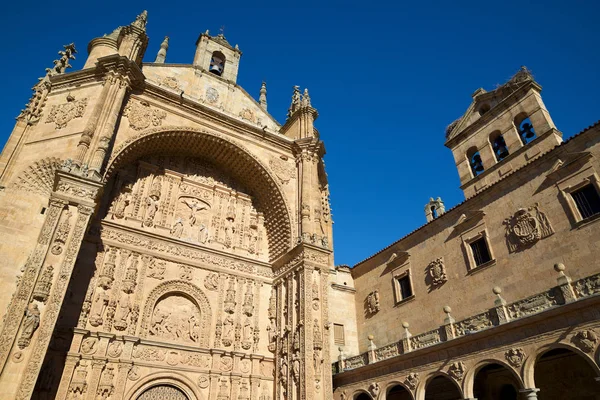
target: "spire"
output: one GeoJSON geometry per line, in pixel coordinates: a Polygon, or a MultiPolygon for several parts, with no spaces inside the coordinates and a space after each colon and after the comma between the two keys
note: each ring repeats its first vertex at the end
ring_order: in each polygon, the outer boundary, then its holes
{"type": "Polygon", "coordinates": [[[164,63],[166,58],[169,42],[169,38],[170,37],[166,36],[162,43],[156,57],[155,62],[156,63],[164,63]]]}
{"type": "Polygon", "coordinates": [[[122,26],[118,26],[113,32],[108,35],[105,35],[103,36],[111,39],[116,40],[119,38],[120,33],[123,28],[122,26]]]}
{"type": "Polygon", "coordinates": [[[135,21],[131,23],[131,26],[134,26],[142,29],[145,30],[147,22],[147,12],[145,9],[141,14],[137,16],[135,21]]]}
{"type": "Polygon", "coordinates": [[[263,81],[262,84],[260,91],[259,102],[261,107],[266,111],[267,111],[267,99],[266,94],[267,96],[266,82],[263,81]]]}

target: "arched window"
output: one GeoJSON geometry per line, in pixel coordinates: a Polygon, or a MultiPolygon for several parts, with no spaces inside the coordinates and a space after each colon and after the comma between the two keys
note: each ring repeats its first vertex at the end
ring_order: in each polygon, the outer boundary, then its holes
{"type": "Polygon", "coordinates": [[[224,69],[226,59],[224,55],[220,52],[216,51],[212,55],[210,63],[209,71],[219,76],[222,76],[224,69]]]}
{"type": "Polygon", "coordinates": [[[509,155],[508,148],[503,137],[499,131],[495,131],[490,136],[490,142],[492,146],[496,159],[498,162],[502,161],[505,157],[509,155]]]}
{"type": "Polygon", "coordinates": [[[490,110],[491,108],[489,104],[482,104],[479,108],[479,110],[478,111],[480,116],[482,116],[490,110]]]}
{"type": "Polygon", "coordinates": [[[532,124],[530,120],[527,116],[519,116],[515,121],[515,125],[517,128],[520,137],[524,145],[526,145],[532,141],[537,137],[534,129],[532,124]]]}
{"type": "Polygon", "coordinates": [[[473,147],[468,150],[467,155],[469,162],[470,167],[474,177],[478,176],[484,169],[483,163],[479,152],[476,147],[473,147]]]}

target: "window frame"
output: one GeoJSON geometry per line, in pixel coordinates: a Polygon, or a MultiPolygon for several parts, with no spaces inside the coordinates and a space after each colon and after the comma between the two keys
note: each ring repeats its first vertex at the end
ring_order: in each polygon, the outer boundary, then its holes
{"type": "Polygon", "coordinates": [[[345,328],[344,324],[334,323],[333,324],[333,337],[334,345],[343,346],[347,345],[346,344],[345,337],[345,328]],[[341,332],[342,336],[341,341],[336,340],[336,326],[342,327],[341,328],[341,332]]]}
{"type": "Polygon", "coordinates": [[[412,269],[408,268],[401,272],[393,273],[392,276],[393,291],[394,291],[395,306],[399,305],[411,300],[415,298],[415,292],[414,287],[411,270],[412,269]],[[411,292],[411,296],[403,297],[402,288],[401,290],[400,280],[408,277],[408,281],[411,292]]]}
{"type": "Polygon", "coordinates": [[[600,196],[600,179],[597,174],[594,172],[583,178],[576,179],[576,177],[571,177],[564,180],[562,185],[559,184],[560,193],[567,205],[568,211],[573,222],[575,228],[579,227],[593,221],[600,219],[600,212],[586,218],[583,217],[573,197],[573,193],[591,184],[595,189],[597,194],[600,196]],[[565,181],[570,181],[571,185],[566,186],[565,181]]]}
{"type": "Polygon", "coordinates": [[[466,237],[464,235],[462,238],[463,251],[466,253],[466,257],[468,262],[467,267],[469,273],[475,271],[481,270],[482,269],[496,264],[496,259],[492,248],[487,229],[483,227],[483,229],[476,231],[474,235],[466,237]],[[490,260],[479,265],[477,265],[473,252],[471,244],[481,239],[483,239],[487,247],[488,252],[490,256],[490,260]]]}

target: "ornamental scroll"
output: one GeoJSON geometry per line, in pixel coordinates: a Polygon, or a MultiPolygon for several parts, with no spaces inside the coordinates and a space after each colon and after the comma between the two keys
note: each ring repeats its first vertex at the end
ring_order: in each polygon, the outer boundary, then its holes
{"type": "Polygon", "coordinates": [[[554,231],[546,215],[539,208],[539,204],[537,203],[527,209],[523,208],[519,209],[514,215],[504,220],[506,228],[506,240],[510,252],[515,252],[529,247],[535,244],[536,242],[553,234],[554,231]]]}

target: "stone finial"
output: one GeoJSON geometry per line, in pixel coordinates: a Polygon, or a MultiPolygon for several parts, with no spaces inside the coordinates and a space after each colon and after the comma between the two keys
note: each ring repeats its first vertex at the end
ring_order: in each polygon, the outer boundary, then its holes
{"type": "Polygon", "coordinates": [[[446,324],[450,324],[455,322],[454,318],[451,315],[452,310],[450,306],[447,306],[443,307],[443,310],[446,315],[444,322],[446,324]]]}
{"type": "Polygon", "coordinates": [[[74,54],[78,53],[77,52],[73,43],[63,46],[64,50],[59,51],[58,54],[61,56],[60,59],[53,61],[54,67],[46,69],[46,76],[38,79],[41,81],[47,80],[48,77],[65,73],[66,69],[73,67],[69,63],[70,60],[74,60],[75,58],[74,54]]]}
{"type": "Polygon", "coordinates": [[[404,338],[409,338],[412,336],[408,329],[410,325],[408,322],[402,322],[402,326],[404,330],[403,337],[404,338]]]}
{"type": "Polygon", "coordinates": [[[143,12],[136,17],[135,21],[132,22],[131,25],[142,29],[145,30],[147,22],[147,14],[148,16],[147,10],[144,10],[143,12]]]}
{"type": "Polygon", "coordinates": [[[166,36],[165,37],[156,56],[155,63],[164,63],[166,58],[167,52],[169,45],[169,38],[170,37],[166,36]]]}
{"type": "Polygon", "coordinates": [[[374,336],[372,335],[368,335],[369,345],[368,350],[372,351],[377,349],[377,347],[374,342],[374,336]]]}
{"type": "MultiPolygon", "coordinates": [[[[298,110],[303,109],[312,109],[311,101],[308,89],[305,89],[303,94],[301,95],[299,86],[295,85],[290,108],[288,110],[288,115],[287,113],[288,118],[292,117],[298,110]]],[[[316,113],[314,109],[312,111],[316,113]]]]}
{"type": "Polygon", "coordinates": [[[311,106],[311,102],[308,90],[309,89],[305,88],[304,91],[302,99],[302,106],[305,107],[309,107],[311,106]]]}
{"type": "Polygon", "coordinates": [[[557,279],[559,285],[561,285],[566,284],[571,282],[571,279],[565,273],[566,268],[564,264],[562,263],[558,263],[554,265],[554,267],[555,271],[559,273],[559,277],[557,279]]]}
{"type": "Polygon", "coordinates": [[[571,278],[565,274],[566,267],[562,263],[558,263],[554,265],[555,271],[559,273],[559,277],[557,278],[557,282],[559,286],[565,301],[565,303],[569,303],[577,299],[575,292],[571,284],[571,278]]]}
{"type": "Polygon", "coordinates": [[[263,81],[261,86],[259,100],[260,105],[263,110],[267,111],[267,95],[266,82],[263,81]]]}
{"type": "Polygon", "coordinates": [[[501,294],[502,290],[499,286],[495,286],[492,290],[492,291],[497,297],[495,301],[495,306],[502,306],[506,305],[506,301],[502,298],[501,294]]]}

